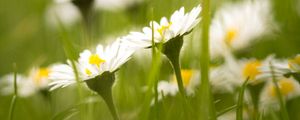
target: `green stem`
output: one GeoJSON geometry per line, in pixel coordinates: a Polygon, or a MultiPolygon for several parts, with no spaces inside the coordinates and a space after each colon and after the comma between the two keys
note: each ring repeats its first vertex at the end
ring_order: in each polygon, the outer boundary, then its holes
{"type": "MultiPolygon", "coordinates": [[[[158,80],[156,76],[154,76],[154,94],[155,98],[154,100],[156,111],[155,109],[156,113],[156,119],[158,120],[159,118],[159,112],[158,97],[158,80]]],[[[152,52],[152,62],[155,63],[156,63],[157,59],[157,54],[156,47],[153,47],[151,48],[152,52]]],[[[155,46],[154,37],[154,27],[151,27],[152,34],[151,35],[151,40],[152,46],[155,46]]],[[[151,20],[153,20],[154,19],[153,8],[152,6],[151,11],[151,20]]],[[[154,26],[154,22],[151,22],[151,26],[154,26]]],[[[160,46],[159,44],[158,49],[161,49],[161,45],[160,46]]]]}
{"type": "Polygon", "coordinates": [[[119,120],[119,118],[116,110],[115,107],[113,100],[112,94],[112,90],[110,89],[109,89],[106,94],[103,94],[101,95],[105,101],[112,115],[114,120],[119,120]]]}
{"type": "Polygon", "coordinates": [[[17,97],[18,96],[14,95],[13,96],[10,106],[9,115],[9,119],[7,120],[12,120],[13,119],[13,115],[16,103],[17,97]]]}
{"type": "Polygon", "coordinates": [[[180,53],[183,43],[183,38],[181,35],[170,40],[164,44],[164,48],[163,52],[169,60],[172,66],[175,73],[176,78],[178,87],[179,89],[180,94],[185,98],[186,98],[186,95],[182,80],[180,64],[179,59],[180,53]]]}
{"type": "Polygon", "coordinates": [[[243,84],[241,88],[240,89],[238,100],[236,114],[236,120],[243,120],[243,110],[244,98],[244,94],[248,80],[249,80],[249,76],[243,84]]]}
{"type": "Polygon", "coordinates": [[[202,0],[203,2],[202,22],[203,22],[202,31],[201,47],[200,58],[201,79],[200,93],[202,97],[201,96],[200,105],[200,114],[201,112],[200,119],[203,120],[216,120],[216,114],[214,109],[213,98],[212,93],[211,95],[211,90],[209,82],[209,62],[210,58],[209,51],[209,36],[210,16],[210,0],[202,0]]]}
{"type": "Polygon", "coordinates": [[[119,116],[118,116],[114,103],[112,94],[112,90],[115,79],[115,74],[107,71],[101,74],[102,75],[97,76],[94,78],[87,80],[86,81],[87,84],[90,89],[98,93],[103,99],[107,105],[114,119],[115,120],[119,120],[119,116]]]}
{"type": "Polygon", "coordinates": [[[287,113],[286,107],[284,102],[283,97],[281,93],[276,79],[274,75],[275,74],[273,70],[274,69],[271,62],[269,63],[272,76],[272,81],[275,87],[276,95],[279,102],[280,104],[281,110],[280,114],[281,112],[281,116],[283,120],[289,120],[288,111],[287,113]]]}
{"type": "Polygon", "coordinates": [[[13,66],[14,70],[14,87],[13,85],[14,89],[14,93],[11,103],[9,111],[9,116],[8,120],[12,120],[13,119],[13,115],[16,104],[17,98],[17,93],[18,95],[17,89],[18,91],[17,86],[17,76],[16,65],[14,62],[13,66]]]}

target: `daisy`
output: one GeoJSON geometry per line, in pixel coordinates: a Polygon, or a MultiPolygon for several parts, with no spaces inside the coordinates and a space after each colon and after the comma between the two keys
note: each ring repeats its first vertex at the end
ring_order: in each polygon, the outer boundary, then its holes
{"type": "Polygon", "coordinates": [[[296,56],[292,59],[291,59],[288,61],[288,65],[291,71],[294,72],[298,72],[299,74],[300,70],[300,54],[296,56]]]}
{"type": "MultiPolygon", "coordinates": [[[[277,82],[279,89],[280,93],[284,99],[288,100],[296,97],[300,95],[300,86],[298,82],[292,77],[288,78],[284,77],[280,77],[277,82]]],[[[270,108],[279,108],[276,89],[274,83],[271,81],[269,81],[265,86],[261,94],[260,99],[260,103],[262,107],[261,109],[265,111],[270,110],[270,108]]]]}
{"type": "MultiPolygon", "coordinates": [[[[26,97],[30,96],[34,94],[36,90],[35,89],[33,81],[29,80],[28,77],[25,76],[20,74],[17,74],[17,85],[18,89],[17,90],[18,96],[25,97],[26,97]]],[[[6,95],[10,95],[14,93],[14,74],[12,73],[7,75],[6,75],[0,78],[0,88],[1,94],[6,95]]]]}
{"type": "MultiPolygon", "coordinates": [[[[89,50],[85,50],[81,52],[78,61],[76,61],[76,68],[78,69],[79,79],[84,81],[89,80],[96,77],[101,75],[105,72],[113,73],[118,70],[121,66],[122,65],[130,59],[132,54],[133,54],[134,50],[126,46],[121,44],[121,40],[117,39],[116,41],[104,48],[100,43],[96,48],[95,52],[93,52],[89,50]]],[[[68,61],[68,64],[63,64],[55,66],[52,70],[53,71],[50,75],[50,79],[54,81],[49,84],[51,86],[51,90],[61,87],[65,87],[72,84],[76,83],[76,79],[74,71],[70,61],[68,61]]]]}
{"type": "Polygon", "coordinates": [[[213,88],[216,92],[233,92],[236,88],[241,86],[244,82],[244,81],[248,79],[248,83],[254,85],[265,81],[271,76],[266,74],[261,69],[262,66],[265,66],[269,64],[269,61],[273,59],[273,56],[270,56],[263,60],[253,59],[247,59],[237,60],[233,58],[231,59],[227,59],[226,62],[222,65],[218,67],[212,68],[210,77],[213,88]]]}
{"type": "Polygon", "coordinates": [[[217,57],[215,56],[223,55],[225,51],[238,50],[247,47],[251,43],[257,38],[270,32],[270,27],[272,24],[270,13],[270,6],[268,0],[257,0],[255,1],[247,0],[242,2],[234,4],[228,4],[224,5],[221,9],[217,11],[211,25],[210,34],[210,50],[212,54],[212,57],[217,57]]]}
{"type": "Polygon", "coordinates": [[[201,9],[200,5],[191,10],[191,12],[187,13],[183,12],[185,11],[184,7],[182,7],[178,10],[174,12],[169,20],[165,17],[161,18],[160,23],[154,22],[156,21],[151,21],[149,27],[144,27],[142,31],[143,32],[132,32],[128,35],[125,37],[124,41],[128,43],[132,46],[142,48],[146,48],[152,46],[152,27],[154,30],[154,42],[157,43],[165,43],[170,40],[177,37],[182,37],[187,34],[198,24],[200,20],[199,15],[201,11],[201,9]]]}
{"type": "MultiPolygon", "coordinates": [[[[200,75],[198,71],[194,70],[186,69],[182,69],[181,72],[183,80],[183,85],[187,93],[187,95],[193,95],[195,91],[194,91],[196,87],[199,83],[200,75]]],[[[161,99],[163,95],[164,96],[175,96],[178,92],[179,90],[177,84],[175,75],[173,74],[168,81],[163,80],[158,83],[158,88],[157,88],[160,95],[159,94],[159,99],[161,99]]]]}
{"type": "Polygon", "coordinates": [[[77,22],[81,19],[80,11],[79,10],[71,1],[72,0],[54,0],[54,1],[47,9],[45,18],[47,22],[48,22],[51,27],[59,27],[60,25],[61,24],[66,26],[69,27],[77,22]]]}
{"type": "MultiPolygon", "coordinates": [[[[115,72],[126,62],[130,59],[132,54],[133,54],[134,50],[127,46],[121,43],[121,39],[117,39],[116,41],[104,48],[101,44],[97,45],[95,52],[89,50],[85,50],[80,53],[78,61],[75,62],[75,66],[78,72],[79,80],[83,80],[89,88],[101,96],[108,106],[111,113],[115,120],[119,120],[118,115],[114,105],[112,94],[112,88],[114,84],[115,78],[115,72]]],[[[72,65],[69,60],[68,64],[63,64],[59,65],[52,69],[53,73],[49,75],[53,82],[49,84],[51,87],[51,91],[57,88],[64,87],[76,83],[76,75],[72,65]]]]}
{"type": "MultiPolygon", "coordinates": [[[[17,74],[17,79],[18,95],[24,97],[29,96],[37,92],[42,91],[48,89],[48,83],[50,83],[49,76],[50,72],[51,73],[50,69],[55,65],[52,65],[48,67],[42,68],[35,67],[31,69],[29,75],[25,75],[17,74]]],[[[13,80],[14,82],[14,74],[9,74],[1,78],[1,84],[3,85],[3,89],[2,87],[1,91],[4,95],[12,94],[14,90],[13,84],[14,86],[13,80]]]]}
{"type": "Polygon", "coordinates": [[[264,75],[265,76],[271,77],[273,76],[278,77],[282,77],[289,74],[290,72],[291,74],[291,70],[289,65],[288,60],[284,59],[277,59],[274,58],[270,59],[269,63],[264,65],[260,67],[260,69],[264,75]],[[271,68],[272,66],[272,70],[271,68]]]}

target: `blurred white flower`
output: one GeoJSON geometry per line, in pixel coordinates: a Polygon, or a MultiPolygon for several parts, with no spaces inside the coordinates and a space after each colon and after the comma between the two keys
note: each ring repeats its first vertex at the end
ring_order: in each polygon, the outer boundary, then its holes
{"type": "Polygon", "coordinates": [[[131,32],[129,35],[125,36],[124,41],[128,43],[132,46],[140,48],[145,48],[151,46],[152,46],[152,27],[154,31],[154,42],[157,43],[164,43],[173,38],[187,34],[198,24],[200,20],[199,15],[201,11],[201,8],[199,4],[198,6],[194,8],[188,13],[184,13],[184,7],[182,7],[178,10],[174,12],[169,20],[165,17],[161,18],[160,23],[160,24],[154,21],[152,21],[150,23],[150,27],[145,27],[143,28],[143,32],[131,32]],[[153,26],[152,25],[152,22],[153,22],[153,26]]]}
{"type": "MultiPolygon", "coordinates": [[[[81,80],[88,80],[97,76],[98,76],[107,71],[110,72],[114,72],[118,69],[126,62],[130,59],[132,54],[133,54],[134,50],[129,47],[125,45],[121,44],[121,39],[117,39],[117,40],[110,45],[109,45],[104,49],[102,45],[100,44],[96,47],[96,51],[92,52],[88,50],[84,50],[80,55],[79,59],[78,60],[75,64],[78,71],[80,81],[81,80]]],[[[51,90],[61,87],[65,87],[71,84],[76,83],[76,77],[72,66],[69,60],[67,64],[63,64],[55,66],[52,70],[53,72],[51,73],[49,78],[54,81],[49,84],[51,86],[51,90]]]]}
{"type": "MultiPolygon", "coordinates": [[[[35,67],[31,69],[29,75],[25,76],[26,75],[17,74],[17,83],[18,95],[24,97],[29,96],[39,91],[39,90],[43,90],[48,88],[48,84],[50,81],[48,77],[51,72],[52,67],[56,65],[52,65],[46,68],[39,68],[35,67]]],[[[14,74],[9,74],[3,77],[2,76],[0,83],[1,81],[0,89],[1,87],[1,93],[5,95],[13,94],[14,92],[14,74]]]]}
{"type": "Polygon", "coordinates": [[[237,88],[235,87],[240,87],[247,78],[249,78],[249,84],[255,84],[266,81],[270,76],[266,74],[263,74],[263,72],[261,69],[262,66],[264,66],[268,65],[270,60],[273,59],[273,56],[270,56],[263,60],[251,59],[247,59],[237,60],[233,58],[228,58],[224,64],[220,66],[213,68],[212,69],[210,74],[211,74],[210,78],[213,89],[216,92],[232,92],[237,88]]]}
{"type": "Polygon", "coordinates": [[[81,19],[81,15],[79,9],[69,0],[55,0],[47,9],[45,16],[46,21],[49,25],[51,27],[59,27],[60,25],[61,24],[67,27],[69,27],[72,25],[73,25],[81,19]]]}
{"type": "MultiPolygon", "coordinates": [[[[266,112],[270,109],[278,109],[279,107],[276,90],[274,83],[273,83],[271,79],[264,87],[260,96],[260,101],[261,111],[265,111],[266,112]]],[[[300,95],[300,86],[298,82],[293,78],[291,76],[290,78],[280,77],[277,82],[279,89],[280,92],[283,98],[287,100],[290,99],[291,99],[300,95]]]]}
{"type": "MultiPolygon", "coordinates": [[[[35,89],[33,81],[28,79],[28,77],[18,74],[17,75],[17,90],[18,96],[25,97],[29,96],[35,93],[36,90],[35,89]]],[[[0,79],[1,93],[1,94],[6,95],[12,95],[14,92],[14,74],[8,74],[0,79]]]]}
{"type": "Polygon", "coordinates": [[[247,0],[239,3],[230,3],[225,5],[217,11],[211,25],[210,34],[210,50],[213,58],[214,57],[224,54],[224,51],[228,51],[240,49],[247,47],[251,43],[258,37],[270,32],[271,30],[270,26],[273,25],[273,21],[271,19],[270,5],[268,0],[257,0],[253,1],[251,0],[247,0]]]}
{"type": "Polygon", "coordinates": [[[293,58],[288,61],[288,65],[291,71],[294,72],[298,72],[299,74],[300,70],[300,54],[297,55],[293,58]]]}
{"type": "Polygon", "coordinates": [[[94,2],[94,6],[97,10],[101,10],[114,11],[123,10],[137,4],[139,4],[145,0],[95,0],[94,2]]]}
{"type": "Polygon", "coordinates": [[[269,63],[264,65],[260,67],[260,69],[264,75],[265,76],[270,78],[274,75],[276,77],[282,77],[287,74],[291,72],[291,70],[287,60],[285,59],[275,59],[273,56],[273,58],[269,60],[269,63]],[[272,64],[272,68],[271,70],[271,66],[272,64]]]}
{"type": "MultiPolygon", "coordinates": [[[[193,95],[195,91],[194,91],[197,85],[199,85],[200,74],[199,71],[187,69],[182,69],[181,72],[182,77],[183,81],[183,85],[186,90],[188,96],[189,95],[193,95]]],[[[175,75],[171,75],[173,76],[170,76],[170,80],[168,81],[160,81],[158,84],[158,89],[157,87],[159,94],[159,99],[162,99],[162,93],[164,97],[169,95],[171,96],[175,96],[179,91],[175,75]]]]}

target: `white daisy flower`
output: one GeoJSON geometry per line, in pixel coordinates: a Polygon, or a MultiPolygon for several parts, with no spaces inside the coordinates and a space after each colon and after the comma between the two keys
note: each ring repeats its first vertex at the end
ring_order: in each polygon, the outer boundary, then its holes
{"type": "Polygon", "coordinates": [[[171,39],[176,37],[183,36],[188,33],[198,24],[200,20],[199,15],[201,11],[201,9],[200,5],[190,10],[192,11],[188,13],[184,13],[184,7],[182,7],[178,10],[174,12],[169,20],[165,17],[161,18],[160,23],[154,22],[156,21],[151,21],[150,23],[150,27],[145,27],[143,28],[143,32],[132,32],[128,35],[125,37],[124,41],[128,43],[132,46],[140,48],[140,47],[144,48],[152,46],[152,27],[153,27],[154,31],[154,39],[155,43],[164,43],[171,39]],[[153,22],[153,26],[152,26],[152,22],[153,22]]]}
{"type": "Polygon", "coordinates": [[[298,54],[298,55],[294,57],[294,58],[289,60],[288,63],[288,65],[291,71],[294,72],[298,72],[299,74],[300,70],[300,54],[298,54]]]}
{"type": "MultiPolygon", "coordinates": [[[[51,72],[50,69],[54,66],[52,65],[46,68],[39,68],[35,67],[31,69],[29,75],[25,76],[25,75],[18,74],[17,77],[17,83],[18,91],[18,95],[24,97],[29,96],[39,91],[40,90],[44,90],[48,88],[48,84],[50,81],[48,77],[51,72]]],[[[8,75],[7,75],[2,78],[1,79],[1,85],[3,85],[1,91],[2,93],[6,95],[14,93],[14,74],[10,74],[8,75]]]]}
{"type": "Polygon", "coordinates": [[[123,10],[132,6],[138,4],[142,3],[144,0],[95,0],[94,2],[94,6],[97,10],[101,10],[114,11],[123,10]]]}
{"type": "MultiPolygon", "coordinates": [[[[18,96],[25,97],[29,96],[35,93],[36,90],[35,89],[33,81],[28,79],[28,77],[18,74],[17,75],[17,85],[18,89],[17,90],[18,96]]],[[[6,95],[10,95],[14,93],[14,74],[8,74],[0,79],[0,88],[1,94],[6,95]]]]}
{"type": "Polygon", "coordinates": [[[264,76],[269,77],[271,78],[274,74],[275,77],[282,77],[288,74],[289,73],[291,73],[291,70],[287,60],[283,59],[275,59],[273,56],[273,58],[269,60],[269,63],[264,65],[260,67],[260,69],[264,75],[264,76]],[[271,66],[272,64],[272,70],[271,68],[270,64],[271,66]]]}
{"type": "MultiPolygon", "coordinates": [[[[183,80],[183,85],[187,93],[187,95],[193,95],[195,91],[194,91],[197,85],[199,85],[200,81],[199,82],[200,76],[200,75],[199,71],[187,69],[182,69],[181,72],[183,80]]],[[[157,87],[159,94],[159,99],[162,99],[162,93],[165,96],[171,95],[169,96],[174,96],[178,93],[179,89],[178,88],[176,79],[175,75],[172,75],[169,81],[160,81],[158,84],[158,89],[157,87]]]]}
{"type": "Polygon", "coordinates": [[[248,84],[255,84],[266,81],[270,76],[263,73],[261,69],[261,67],[269,64],[269,62],[273,57],[274,56],[270,56],[263,60],[251,59],[245,59],[237,61],[237,60],[233,58],[229,59],[226,59],[226,63],[218,67],[212,69],[211,73],[211,85],[212,83],[213,89],[217,92],[233,92],[236,88],[241,86],[248,77],[249,80],[248,84]]]}
{"type": "MultiPolygon", "coordinates": [[[[113,73],[114,72],[118,69],[126,62],[130,59],[132,54],[133,54],[134,50],[129,48],[129,47],[122,44],[120,39],[117,39],[115,42],[105,48],[100,44],[96,47],[96,51],[94,52],[89,51],[91,50],[84,50],[81,54],[80,52],[80,56],[76,64],[76,68],[78,69],[79,79],[82,80],[88,80],[95,77],[100,75],[105,72],[109,72],[113,73]]],[[[65,87],[76,82],[75,74],[72,66],[70,62],[67,63],[69,64],[63,64],[55,66],[52,70],[53,71],[50,75],[50,79],[54,81],[50,84],[51,87],[52,85],[51,90],[61,87],[65,87]]]]}
{"type": "Polygon", "coordinates": [[[224,5],[221,9],[217,11],[211,25],[210,34],[210,50],[212,54],[212,57],[217,57],[215,56],[223,55],[224,51],[228,51],[235,50],[247,47],[251,43],[258,37],[262,36],[270,31],[270,27],[272,23],[270,13],[270,6],[268,0],[257,0],[255,1],[247,0],[242,2],[233,4],[232,3],[224,5]]]}
{"type": "Polygon", "coordinates": [[[60,26],[60,24],[64,25],[67,27],[68,27],[74,24],[80,20],[81,19],[81,15],[79,9],[70,1],[72,0],[54,0],[54,1],[47,9],[45,19],[47,20],[45,21],[49,23],[49,26],[54,27],[52,26],[56,27],[60,26]]]}
{"type": "MultiPolygon", "coordinates": [[[[261,109],[263,111],[268,111],[268,109],[278,109],[279,107],[276,90],[274,83],[273,83],[271,79],[265,86],[260,96],[260,106],[262,106],[261,109]]],[[[277,82],[279,89],[280,92],[283,98],[287,100],[290,99],[291,99],[300,95],[300,86],[298,82],[293,78],[291,76],[290,78],[280,77],[277,82]]]]}

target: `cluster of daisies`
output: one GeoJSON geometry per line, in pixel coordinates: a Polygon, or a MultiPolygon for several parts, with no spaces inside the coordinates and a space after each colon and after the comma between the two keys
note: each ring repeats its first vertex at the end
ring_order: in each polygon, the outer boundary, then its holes
{"type": "MultiPolygon", "coordinates": [[[[274,79],[279,88],[280,93],[286,100],[300,95],[299,75],[300,71],[300,55],[294,57],[289,59],[276,59],[273,54],[262,60],[253,58],[249,59],[236,59],[233,52],[247,47],[261,36],[269,34],[276,28],[271,15],[271,7],[268,0],[247,0],[239,3],[227,3],[217,11],[213,18],[210,28],[210,43],[211,59],[224,58],[224,63],[220,65],[211,67],[210,76],[210,81],[214,93],[225,93],[223,92],[234,93],[247,79],[249,85],[254,86],[262,84],[264,86],[260,93],[259,102],[263,107],[260,110],[264,111],[278,102],[277,95],[273,81],[274,79]]],[[[170,18],[162,17],[159,22],[151,21],[149,26],[145,27],[140,31],[131,32],[127,35],[118,38],[110,44],[106,46],[100,44],[94,49],[89,50],[87,49],[80,52],[78,60],[72,61],[68,59],[66,64],[54,64],[46,68],[35,68],[27,75],[17,75],[18,92],[20,96],[27,96],[37,91],[44,90],[52,90],[68,86],[77,82],[84,83],[92,80],[106,73],[114,75],[132,56],[136,52],[153,47],[157,44],[166,44],[172,40],[176,42],[177,38],[181,38],[190,33],[193,29],[201,20],[199,16],[201,12],[201,6],[196,6],[191,11],[186,13],[183,7],[173,13],[170,18]]],[[[188,96],[193,96],[197,87],[201,84],[200,79],[201,74],[199,70],[189,69],[182,69],[181,72],[183,86],[188,96]]],[[[161,80],[158,84],[159,100],[163,100],[163,96],[175,96],[179,91],[175,75],[171,75],[169,80],[161,80]]],[[[13,75],[11,74],[1,78],[1,92],[6,94],[13,93],[13,75]]],[[[73,12],[64,14],[74,14],[73,16],[78,13],[73,12]]],[[[96,0],[100,4],[102,0],[96,0]]],[[[59,1],[63,3],[69,1],[59,1]]]]}

